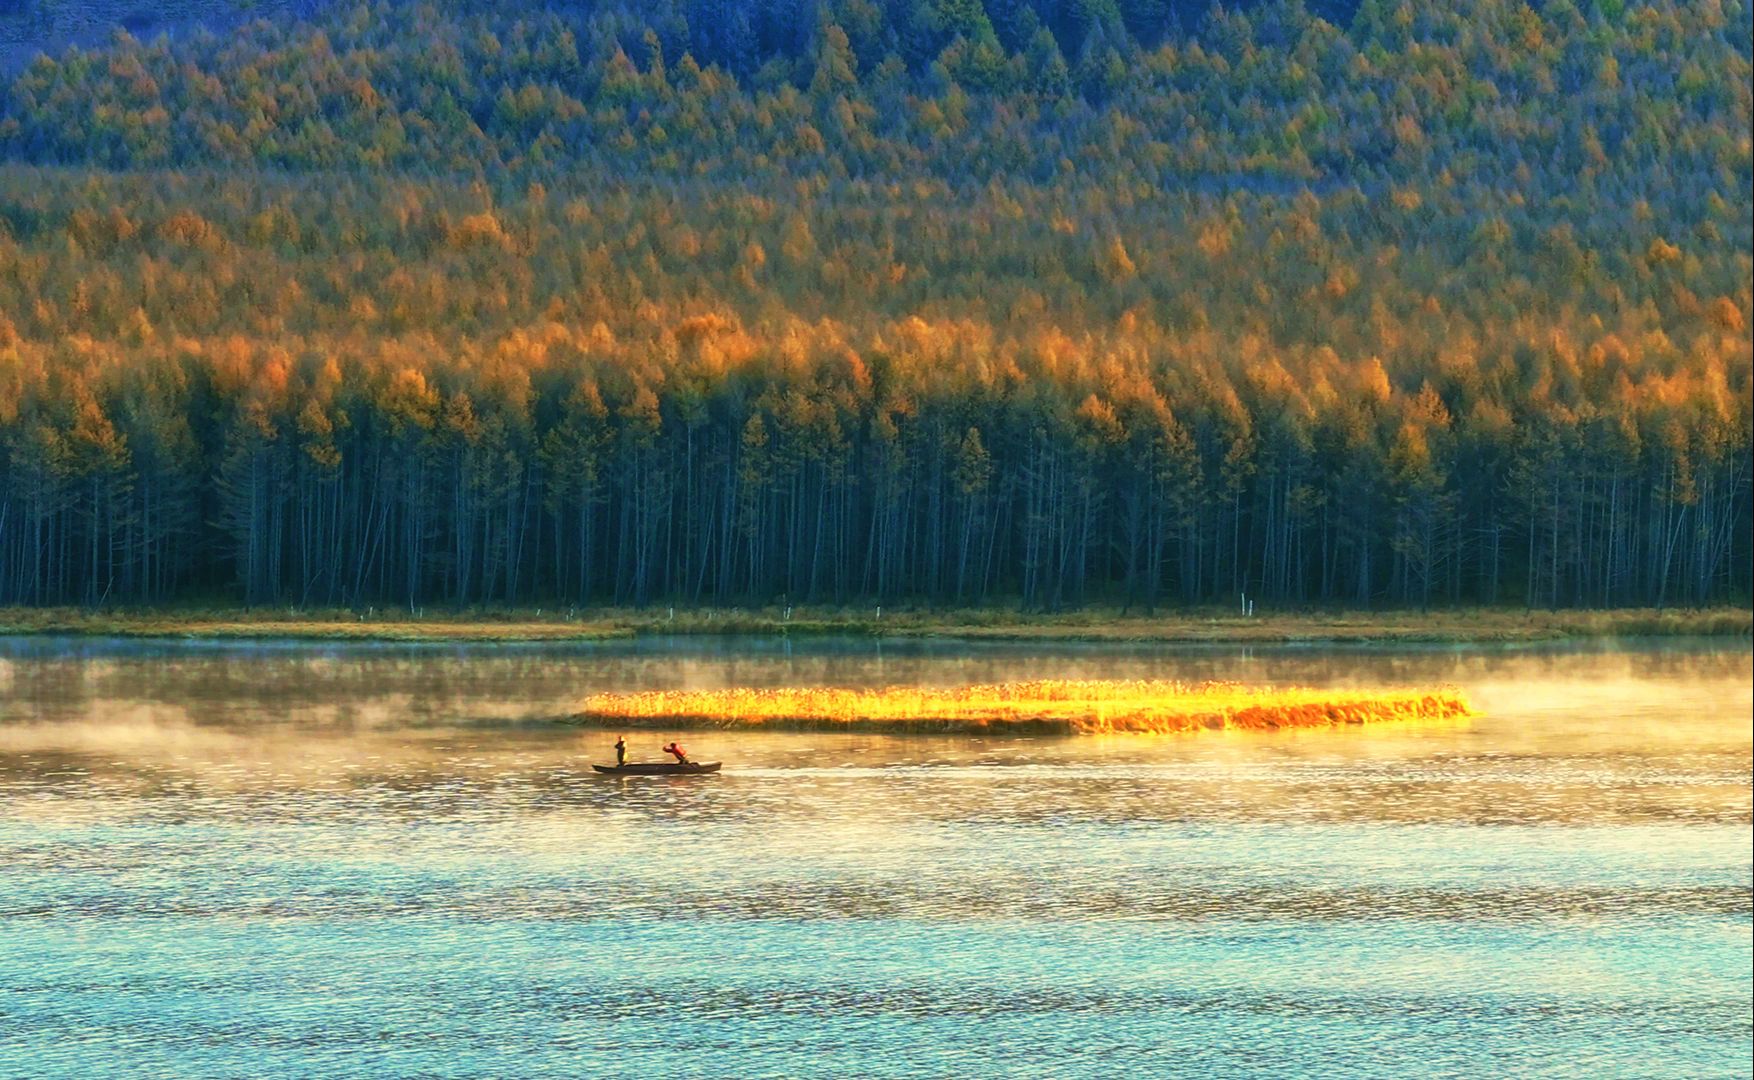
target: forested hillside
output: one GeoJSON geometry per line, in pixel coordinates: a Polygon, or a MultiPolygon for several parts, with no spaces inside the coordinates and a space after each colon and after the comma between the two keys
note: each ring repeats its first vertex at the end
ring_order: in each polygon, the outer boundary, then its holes
{"type": "Polygon", "coordinates": [[[1282,604],[1528,603],[1551,606],[1747,601],[1750,591],[1750,314],[1754,314],[1749,9],[1745,2],[1526,4],[1516,0],[1253,6],[1205,15],[1163,0],[697,0],[691,4],[298,4],[226,34],[192,33],[38,57],[0,89],[0,603],[145,603],[224,594],[252,604],[874,601],[1232,603],[1240,591],[1282,604]]]}

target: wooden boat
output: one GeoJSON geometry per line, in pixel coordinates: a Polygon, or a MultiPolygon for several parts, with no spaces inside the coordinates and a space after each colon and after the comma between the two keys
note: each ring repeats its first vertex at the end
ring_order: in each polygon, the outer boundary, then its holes
{"type": "Polygon", "coordinates": [[[597,772],[605,774],[634,776],[641,775],[687,775],[715,773],[720,770],[722,762],[693,762],[686,764],[671,762],[641,762],[614,766],[595,764],[591,767],[597,772]]]}

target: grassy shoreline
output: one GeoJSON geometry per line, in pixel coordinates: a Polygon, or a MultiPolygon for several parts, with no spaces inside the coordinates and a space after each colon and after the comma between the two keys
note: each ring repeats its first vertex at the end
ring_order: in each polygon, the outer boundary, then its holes
{"type": "Polygon", "coordinates": [[[1754,629],[1754,610],[1742,608],[1539,611],[1496,608],[1363,612],[1285,612],[1251,618],[1213,611],[1165,611],[1153,617],[1097,607],[1059,614],[1029,614],[998,607],[949,611],[807,608],[673,610],[663,607],[640,609],[462,611],[234,609],[144,609],[0,608],[0,635],[161,638],[200,640],[284,640],[459,643],[584,642],[671,635],[859,636],[889,639],[932,638],[978,641],[1159,643],[1163,644],[1510,643],[1609,638],[1682,636],[1749,637],[1754,629]]]}
{"type": "Polygon", "coordinates": [[[1388,723],[1464,720],[1475,714],[1466,697],[1456,688],[1408,689],[1250,687],[1228,682],[1183,683],[1175,680],[1047,679],[948,687],[894,686],[877,688],[799,687],[611,692],[592,694],[569,722],[591,728],[774,730],[850,732],[1051,735],[1112,734],[1176,734],[1202,730],[1262,730],[1388,723]]]}

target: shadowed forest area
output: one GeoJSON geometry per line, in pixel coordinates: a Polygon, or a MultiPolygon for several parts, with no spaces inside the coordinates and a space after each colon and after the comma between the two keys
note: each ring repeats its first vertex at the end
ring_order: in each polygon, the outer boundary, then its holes
{"type": "MultiPolygon", "coordinates": [[[[1018,603],[1231,604],[1241,592],[1284,606],[1523,604],[1558,607],[1747,602],[1751,591],[1751,12],[1744,0],[1272,3],[1209,11],[1157,0],[697,0],[691,3],[277,5],[268,19],[138,41],[124,32],[27,63],[0,90],[0,604],[149,604],[223,595],[248,604],[1018,603]]],[[[13,28],[54,15],[16,0],[0,9],[13,28]]]]}

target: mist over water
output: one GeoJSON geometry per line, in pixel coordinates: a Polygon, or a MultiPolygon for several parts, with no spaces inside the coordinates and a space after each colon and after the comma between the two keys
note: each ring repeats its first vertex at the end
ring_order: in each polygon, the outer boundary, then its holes
{"type": "Polygon", "coordinates": [[[1747,643],[1527,649],[1156,648],[682,640],[561,647],[236,645],[0,639],[0,1075],[1009,1075],[1747,1075],[1751,1041],[1751,655],[1747,643]],[[724,686],[934,684],[1068,677],[1213,679],[1314,686],[1457,684],[1484,714],[1464,723],[1154,737],[1002,739],[749,732],[630,732],[636,760],[678,734],[697,758],[726,763],[718,777],[619,779],[593,775],[617,734],[549,724],[592,691],[724,686]]]}

